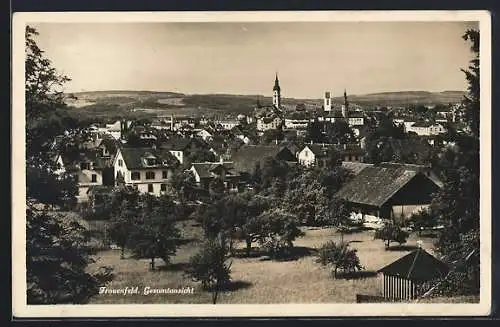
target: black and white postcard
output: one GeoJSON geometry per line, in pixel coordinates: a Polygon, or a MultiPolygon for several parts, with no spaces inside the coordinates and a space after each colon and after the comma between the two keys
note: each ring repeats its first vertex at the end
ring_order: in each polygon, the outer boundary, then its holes
{"type": "Polygon", "coordinates": [[[276,12],[107,12],[15,13],[13,20],[13,105],[12,136],[13,316],[20,317],[132,317],[417,316],[461,316],[489,314],[491,303],[491,25],[488,11],[350,11],[276,12]]]}

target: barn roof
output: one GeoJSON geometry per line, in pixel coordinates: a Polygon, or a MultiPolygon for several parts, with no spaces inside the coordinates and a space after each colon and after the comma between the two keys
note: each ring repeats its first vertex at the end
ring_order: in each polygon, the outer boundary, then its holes
{"type": "Polygon", "coordinates": [[[448,272],[448,266],[443,262],[439,260],[421,248],[419,248],[384,267],[378,270],[377,272],[381,272],[387,275],[396,276],[410,280],[425,281],[430,281],[443,276],[448,272]]]}
{"type": "Polygon", "coordinates": [[[353,203],[364,204],[380,207],[390,199],[394,194],[400,190],[420,172],[412,169],[408,169],[403,166],[394,167],[392,166],[377,166],[375,165],[366,167],[359,172],[352,180],[345,185],[337,192],[336,196],[353,203]]]}

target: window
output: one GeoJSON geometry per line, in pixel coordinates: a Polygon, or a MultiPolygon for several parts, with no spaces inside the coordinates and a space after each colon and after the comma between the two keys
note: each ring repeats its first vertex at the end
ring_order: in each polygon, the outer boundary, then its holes
{"type": "Polygon", "coordinates": [[[149,180],[151,179],[155,179],[155,172],[153,171],[150,171],[146,172],[146,179],[149,180]]]}
{"type": "Polygon", "coordinates": [[[131,180],[140,180],[140,172],[131,172],[131,180]]]}
{"type": "Polygon", "coordinates": [[[167,179],[168,177],[168,172],[166,171],[162,171],[162,177],[163,179],[167,179]]]}
{"type": "Polygon", "coordinates": [[[155,159],[157,158],[147,158],[146,161],[147,165],[152,166],[152,165],[156,165],[157,160],[155,159]]]}
{"type": "Polygon", "coordinates": [[[97,175],[96,174],[92,174],[91,178],[91,182],[94,183],[98,182],[97,181],[97,175]]]}
{"type": "Polygon", "coordinates": [[[148,191],[149,193],[153,193],[153,184],[148,184],[148,191]]]}
{"type": "Polygon", "coordinates": [[[120,159],[118,161],[118,166],[122,167],[123,165],[123,161],[124,160],[120,159]]]}
{"type": "Polygon", "coordinates": [[[166,186],[168,185],[164,184],[161,184],[161,192],[166,192],[166,186]]]}
{"type": "Polygon", "coordinates": [[[89,170],[90,168],[90,164],[87,162],[82,162],[80,165],[81,170],[89,170]]]}

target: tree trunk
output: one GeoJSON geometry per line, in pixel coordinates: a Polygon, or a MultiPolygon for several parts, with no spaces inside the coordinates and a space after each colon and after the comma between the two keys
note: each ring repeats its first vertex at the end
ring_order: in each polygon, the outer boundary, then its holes
{"type": "Polygon", "coordinates": [[[232,237],[230,237],[229,242],[229,251],[230,255],[233,255],[233,245],[234,241],[232,237]]]}
{"type": "Polygon", "coordinates": [[[218,296],[219,290],[219,285],[218,281],[215,285],[215,287],[212,294],[212,298],[213,304],[216,304],[218,296]]]}
{"type": "Polygon", "coordinates": [[[121,250],[120,259],[124,259],[124,253],[125,247],[123,246],[121,246],[121,250]]]}
{"type": "Polygon", "coordinates": [[[155,269],[155,258],[153,258],[155,257],[151,258],[150,268],[153,272],[155,269]]]}
{"type": "Polygon", "coordinates": [[[249,257],[250,255],[251,250],[252,242],[250,238],[246,238],[246,256],[249,257]]]}
{"type": "Polygon", "coordinates": [[[389,249],[390,244],[390,240],[387,240],[386,246],[386,250],[389,249]]]}

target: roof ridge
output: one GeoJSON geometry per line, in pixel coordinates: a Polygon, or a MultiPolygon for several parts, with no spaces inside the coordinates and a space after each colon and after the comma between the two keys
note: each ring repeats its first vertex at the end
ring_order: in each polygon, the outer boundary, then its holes
{"type": "Polygon", "coordinates": [[[406,279],[410,279],[409,278],[415,266],[415,264],[420,253],[421,248],[420,248],[415,251],[415,255],[413,261],[407,274],[406,279]]]}

